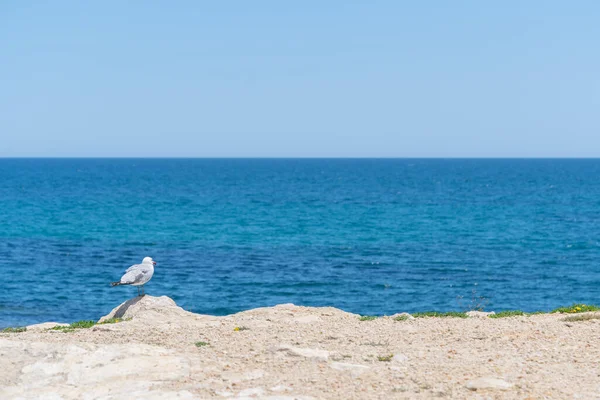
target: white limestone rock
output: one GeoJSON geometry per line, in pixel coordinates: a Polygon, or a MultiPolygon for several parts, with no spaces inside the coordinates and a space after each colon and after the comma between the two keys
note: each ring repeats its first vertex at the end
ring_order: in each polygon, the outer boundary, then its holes
{"type": "Polygon", "coordinates": [[[479,390],[493,389],[500,390],[507,390],[513,387],[514,385],[501,379],[490,377],[482,377],[474,380],[468,381],[466,385],[467,388],[474,391],[479,390]]]}
{"type": "Polygon", "coordinates": [[[154,324],[166,321],[181,319],[187,317],[195,319],[196,315],[185,310],[180,307],[170,298],[166,296],[156,297],[145,295],[147,296],[137,297],[130,299],[116,307],[108,314],[102,317],[98,322],[100,323],[112,318],[131,319],[136,319],[151,320],[154,324]]]}
{"type": "Polygon", "coordinates": [[[278,346],[273,350],[292,356],[296,356],[308,358],[317,361],[327,361],[329,356],[329,351],[319,349],[303,348],[294,347],[286,344],[283,344],[278,346]]]}
{"type": "Polygon", "coordinates": [[[353,377],[354,376],[358,376],[367,371],[371,368],[368,366],[357,364],[344,363],[338,362],[332,362],[330,365],[331,368],[342,371],[350,371],[353,377]]]}

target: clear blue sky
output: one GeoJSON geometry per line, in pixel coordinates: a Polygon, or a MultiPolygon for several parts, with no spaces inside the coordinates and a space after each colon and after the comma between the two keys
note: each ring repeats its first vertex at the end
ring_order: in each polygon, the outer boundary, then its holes
{"type": "Polygon", "coordinates": [[[9,0],[0,2],[0,156],[271,157],[600,157],[600,2],[596,1],[322,1],[54,1],[9,0]]]}

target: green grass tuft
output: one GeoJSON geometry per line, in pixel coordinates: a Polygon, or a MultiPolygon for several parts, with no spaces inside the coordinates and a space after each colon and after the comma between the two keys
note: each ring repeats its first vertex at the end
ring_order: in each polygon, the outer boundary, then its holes
{"type": "Polygon", "coordinates": [[[72,332],[76,330],[77,329],[85,329],[93,327],[97,323],[94,321],[88,320],[84,320],[82,321],[78,321],[71,324],[67,326],[56,326],[52,328],[50,328],[50,330],[54,330],[61,331],[65,333],[72,332]]]}
{"type": "Polygon", "coordinates": [[[443,317],[464,318],[468,318],[467,314],[464,312],[457,312],[452,311],[448,312],[425,312],[415,313],[411,315],[416,318],[431,317],[440,317],[445,318],[443,317]]]}
{"type": "Polygon", "coordinates": [[[199,341],[200,342],[196,342],[195,345],[197,347],[202,347],[211,345],[207,342],[199,341]]]}
{"type": "Polygon", "coordinates": [[[377,316],[373,316],[363,315],[365,316],[360,316],[359,320],[362,321],[369,321],[374,320],[378,318],[377,316]]]}
{"type": "Polygon", "coordinates": [[[70,327],[74,328],[75,329],[85,329],[90,328],[95,325],[96,325],[96,322],[91,320],[81,320],[83,321],[78,321],[71,324],[70,327]]]}
{"type": "Polygon", "coordinates": [[[61,331],[65,333],[72,332],[78,329],[87,329],[92,327],[96,325],[111,324],[117,323],[130,320],[130,318],[126,319],[118,318],[112,318],[99,323],[94,322],[96,321],[89,320],[85,320],[74,322],[67,326],[55,326],[49,330],[54,330],[61,331]]]}
{"type": "Polygon", "coordinates": [[[566,307],[560,307],[550,312],[553,313],[580,313],[594,311],[600,311],[600,307],[594,305],[578,304],[573,304],[572,306],[566,307]]]}
{"type": "Polygon", "coordinates": [[[390,362],[392,359],[394,355],[392,354],[390,354],[386,356],[378,356],[377,359],[382,362],[390,362]]]}
{"type": "Polygon", "coordinates": [[[410,318],[406,315],[402,315],[395,317],[394,320],[397,321],[404,321],[409,319],[410,318]]]}
{"type": "Polygon", "coordinates": [[[48,329],[51,330],[60,331],[66,333],[75,331],[75,328],[71,328],[70,326],[55,326],[55,327],[48,329]]]}
{"type": "Polygon", "coordinates": [[[492,314],[488,316],[491,318],[502,318],[518,316],[522,316],[527,315],[527,314],[520,310],[509,310],[505,311],[502,311],[495,314],[492,314]]]}
{"type": "Polygon", "coordinates": [[[5,328],[0,332],[5,333],[19,333],[27,331],[27,328],[25,327],[9,327],[5,328]]]}
{"type": "Polygon", "coordinates": [[[99,325],[102,324],[112,324],[122,322],[130,319],[115,318],[111,318],[109,319],[104,321],[100,323],[98,323],[99,325]]]}

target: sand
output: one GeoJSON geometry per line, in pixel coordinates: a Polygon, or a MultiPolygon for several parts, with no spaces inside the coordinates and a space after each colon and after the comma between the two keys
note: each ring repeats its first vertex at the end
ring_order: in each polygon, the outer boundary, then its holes
{"type": "Polygon", "coordinates": [[[29,327],[25,333],[0,333],[0,399],[129,399],[133,398],[158,399],[321,399],[600,399],[600,319],[565,322],[565,315],[551,314],[492,319],[484,315],[471,318],[421,318],[398,321],[388,316],[369,321],[360,321],[359,316],[333,308],[300,307],[288,304],[256,309],[224,317],[198,315],[183,310],[167,297],[147,296],[130,300],[110,313],[130,320],[67,332],[47,329],[54,324],[29,327]]]}

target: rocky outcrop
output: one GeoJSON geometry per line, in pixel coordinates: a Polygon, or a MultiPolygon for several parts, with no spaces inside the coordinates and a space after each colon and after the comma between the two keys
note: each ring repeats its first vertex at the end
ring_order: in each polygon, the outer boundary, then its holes
{"type": "Polygon", "coordinates": [[[180,307],[170,298],[166,296],[157,297],[149,296],[138,296],[123,303],[114,309],[108,314],[102,317],[98,322],[101,323],[113,318],[128,319],[140,319],[157,322],[162,320],[169,319],[185,318],[188,317],[193,318],[195,314],[186,311],[180,307]]]}
{"type": "Polygon", "coordinates": [[[16,342],[0,338],[0,346],[2,353],[0,364],[3,370],[21,371],[0,384],[0,398],[5,399],[23,398],[27,399],[52,398],[78,399],[83,398],[194,398],[192,394],[185,390],[174,390],[168,387],[170,383],[183,380],[190,375],[190,362],[189,358],[172,350],[142,344],[128,345],[100,345],[84,343],[70,343],[16,342]]]}
{"type": "Polygon", "coordinates": [[[0,333],[0,399],[197,399],[367,399],[394,398],[407,399],[497,397],[512,399],[552,397],[557,398],[597,398],[600,381],[595,366],[600,358],[597,336],[600,319],[583,319],[566,323],[560,315],[536,315],[525,318],[494,319],[479,314],[469,318],[409,318],[404,314],[372,320],[361,320],[358,315],[331,308],[302,307],[291,304],[255,309],[224,317],[198,315],[184,310],[167,297],[144,296],[128,300],[114,309],[99,321],[120,318],[123,322],[96,325],[87,329],[51,329],[56,323],[31,326],[25,331],[0,333]]]}

